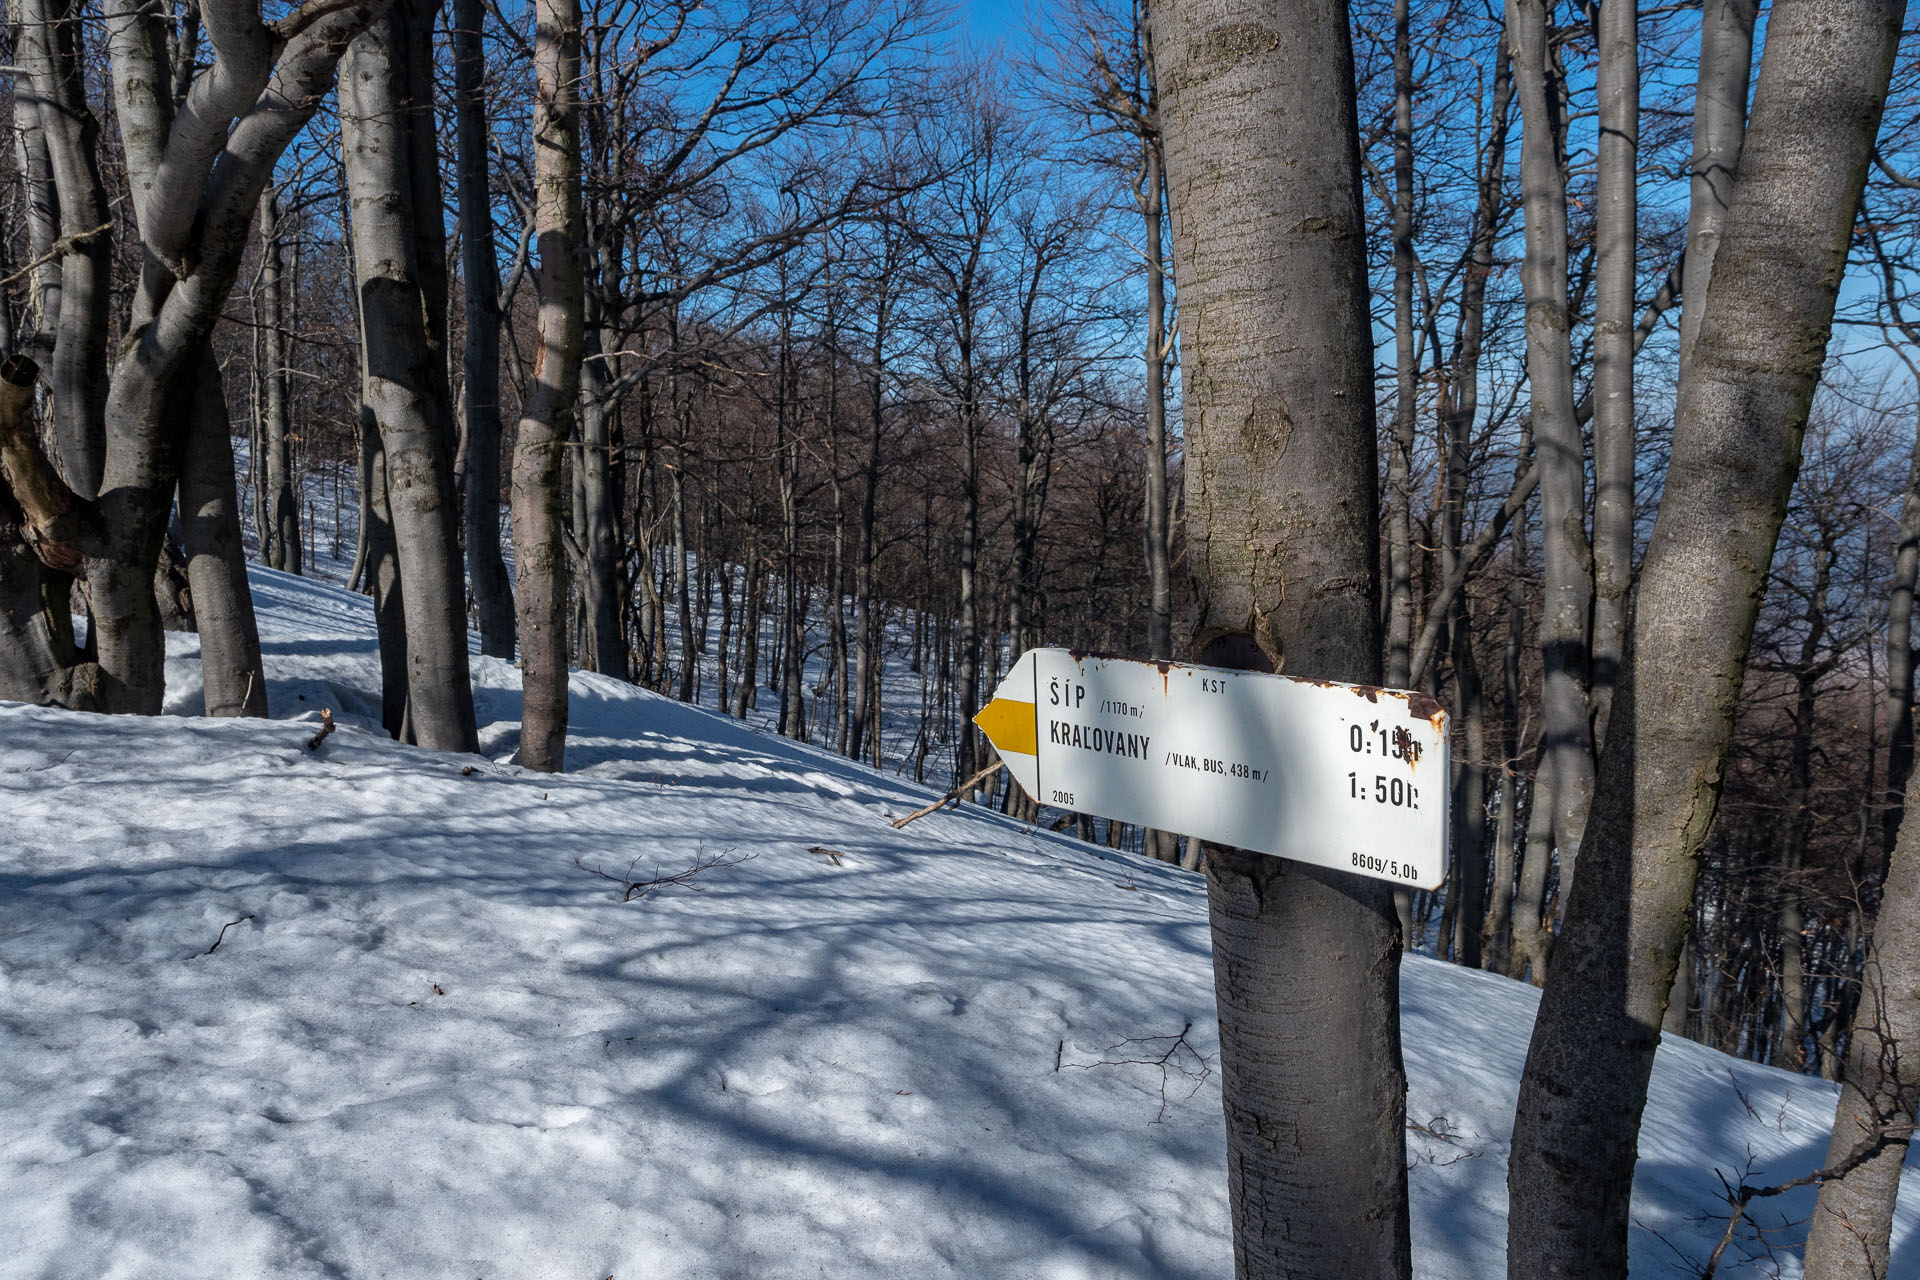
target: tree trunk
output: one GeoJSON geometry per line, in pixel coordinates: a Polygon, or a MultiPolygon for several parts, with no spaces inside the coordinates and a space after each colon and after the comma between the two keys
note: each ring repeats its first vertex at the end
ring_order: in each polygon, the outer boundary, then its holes
{"type": "Polygon", "coordinates": [[[1634,385],[1639,95],[1638,10],[1634,2],[1600,6],[1597,18],[1599,125],[1595,263],[1596,285],[1593,346],[1594,536],[1591,671],[1594,742],[1604,742],[1613,688],[1619,676],[1626,642],[1634,550],[1635,412],[1634,385]]]}
{"type": "Polygon", "coordinates": [[[1916,580],[1920,578],[1920,431],[1916,434],[1893,552],[1893,572],[1889,592],[1886,647],[1888,739],[1887,768],[1881,835],[1882,859],[1890,855],[1903,821],[1905,787],[1913,769],[1915,735],[1913,714],[1915,671],[1912,637],[1916,580]]]}
{"type": "Polygon", "coordinates": [[[680,701],[694,701],[700,653],[695,628],[688,570],[688,524],[686,506],[685,478],[688,458],[687,447],[691,431],[691,392],[679,388],[677,374],[673,381],[676,436],[673,468],[668,475],[670,513],[673,524],[673,572],[681,655],[681,666],[678,693],[680,701]]]}
{"type": "MultiPolygon", "coordinates": [[[[1156,660],[1172,658],[1171,575],[1166,419],[1166,264],[1162,236],[1164,186],[1161,140],[1156,136],[1142,142],[1145,174],[1141,185],[1147,284],[1145,492],[1145,521],[1148,616],[1147,657],[1156,660]]],[[[1159,848],[1159,832],[1147,838],[1148,847],[1164,860],[1169,860],[1159,848]]],[[[1149,65],[1149,110],[1157,114],[1158,107],[1149,65]]]]}
{"type": "Polygon", "coordinates": [[[1699,65],[1693,123],[1689,213],[1683,277],[1679,359],[1683,370],[1689,363],[1705,309],[1709,282],[1732,197],[1745,131],[1758,0],[1703,0],[1699,65]]]}
{"type": "Polygon", "coordinates": [[[463,403],[467,453],[465,480],[466,557],[483,655],[511,659],[515,648],[513,593],[501,553],[500,512],[501,439],[499,350],[500,334],[499,282],[488,173],[483,0],[452,0],[450,31],[454,85],[455,136],[465,328],[463,403]]]}
{"type": "Polygon", "coordinates": [[[21,483],[17,451],[29,445],[43,467],[30,411],[38,370],[35,363],[22,355],[0,359],[0,477],[8,482],[0,484],[0,698],[43,705],[58,705],[81,710],[95,710],[99,669],[84,661],[72,631],[69,599],[79,553],[67,552],[67,568],[58,569],[44,562],[43,522],[30,517],[11,490],[21,483]]]}
{"type": "Polygon", "coordinates": [[[972,717],[979,708],[981,646],[980,641],[978,563],[980,535],[980,410],[975,373],[974,324],[976,302],[970,285],[954,304],[961,319],[958,358],[961,366],[962,502],[959,554],[959,599],[956,623],[958,655],[957,692],[962,709],[956,737],[956,784],[976,773],[979,749],[972,717]]]}
{"type": "MultiPolygon", "coordinates": [[[[1374,396],[1350,38],[1346,6],[1326,0],[1170,0],[1152,13],[1184,332],[1187,543],[1195,613],[1188,649],[1200,662],[1372,684],[1381,676],[1374,396]]],[[[1216,847],[1206,855],[1237,1276],[1408,1277],[1410,1270],[1398,992],[1401,938],[1386,883],[1216,847]]]]}
{"type": "Polygon", "coordinates": [[[1553,778],[1550,761],[1539,755],[1535,770],[1529,805],[1527,836],[1512,913],[1512,943],[1507,974],[1513,978],[1528,978],[1535,986],[1545,986],[1554,939],[1546,918],[1553,828],[1553,778]]]}
{"type": "Polygon", "coordinates": [[[581,9],[579,0],[535,0],[534,221],[538,258],[535,280],[539,312],[534,380],[524,405],[513,462],[512,510],[517,576],[517,614],[523,666],[523,715],[520,762],[532,770],[555,772],[563,769],[567,720],[566,561],[562,523],[562,458],[579,385],[584,329],[584,292],[578,248],[583,238],[579,120],[581,9]]]}
{"type": "Polygon", "coordinates": [[[206,715],[266,717],[269,711],[259,636],[247,574],[230,433],[230,417],[219,367],[210,350],[202,354],[181,397],[188,427],[178,491],[183,543],[200,642],[206,715]]]}
{"type": "Polygon", "coordinates": [[[1544,603],[1541,620],[1543,749],[1554,770],[1553,831],[1564,883],[1570,882],[1586,824],[1594,773],[1590,700],[1589,635],[1593,589],[1592,553],[1586,533],[1585,449],[1575,405],[1566,262],[1567,247],[1566,176],[1562,148],[1565,125],[1559,111],[1560,74],[1552,52],[1546,0],[1507,0],[1507,27],[1516,91],[1522,118],[1521,172],[1526,246],[1522,275],[1526,298],[1527,366],[1541,499],[1544,603]]]}
{"type": "Polygon", "coordinates": [[[382,725],[395,740],[405,740],[408,727],[408,685],[407,634],[401,577],[389,500],[386,455],[371,409],[363,403],[359,410],[362,457],[362,495],[360,572],[364,588],[373,599],[382,677],[382,725]]]}
{"type": "Polygon", "coordinates": [[[302,570],[302,547],[297,504],[295,500],[291,432],[287,391],[285,331],[282,322],[281,301],[282,251],[279,237],[277,192],[270,188],[260,200],[262,328],[262,376],[265,394],[261,436],[267,535],[263,543],[263,560],[274,569],[297,574],[302,570]]]}
{"type": "Polygon", "coordinates": [[[1805,911],[1800,873],[1813,826],[1814,739],[1818,684],[1824,671],[1819,654],[1825,642],[1834,553],[1831,534],[1822,529],[1822,540],[1815,550],[1814,575],[1803,618],[1807,626],[1793,670],[1795,694],[1790,773],[1785,799],[1784,845],[1779,866],[1780,914],[1781,1049],[1774,1057],[1776,1064],[1793,1071],[1803,1070],[1809,1029],[1807,1018],[1807,979],[1804,951],[1805,911]]]}
{"type": "Polygon", "coordinates": [[[1405,688],[1410,683],[1413,616],[1411,489],[1418,379],[1413,292],[1414,256],[1413,89],[1410,0],[1394,0],[1392,65],[1394,86],[1392,248],[1396,389],[1387,467],[1387,652],[1384,683],[1393,688],[1405,688]]]}
{"type": "Polygon", "coordinates": [[[1618,689],[1597,801],[1596,839],[1577,872],[1556,960],[1538,1016],[1518,1102],[1510,1171],[1509,1271],[1512,1276],[1624,1276],[1628,1209],[1640,1117],[1691,900],[1698,854],[1713,822],[1758,602],[1798,462],[1806,416],[1824,358],[1839,284],[1904,13],[1903,0],[1778,0],[1772,12],[1758,93],[1708,304],[1680,390],[1666,490],[1642,570],[1632,642],[1633,676],[1618,689]]]}
{"type": "Polygon", "coordinates": [[[111,243],[108,206],[99,171],[100,129],[86,98],[82,41],[82,6],[74,0],[23,0],[18,55],[32,86],[35,114],[53,188],[59,237],[46,251],[59,253],[59,305],[46,319],[54,334],[48,373],[56,462],[70,487],[84,500],[101,492],[106,446],[111,243]]]}
{"type": "Polygon", "coordinates": [[[1478,969],[1482,962],[1482,928],[1487,897],[1486,834],[1486,766],[1485,698],[1472,644],[1471,625],[1463,602],[1459,602],[1451,647],[1455,674],[1455,717],[1460,729],[1460,750],[1454,761],[1453,795],[1451,804],[1453,880],[1448,893],[1448,907],[1455,913],[1449,935],[1454,963],[1478,969]]]}
{"type": "Polygon", "coordinates": [[[341,113],[363,337],[365,394],[382,440],[388,504],[403,592],[407,653],[408,718],[415,742],[435,749],[472,752],[478,746],[468,664],[464,574],[458,541],[453,469],[456,440],[445,354],[445,259],[437,159],[433,134],[431,36],[436,0],[400,0],[351,44],[342,65],[341,113]]]}
{"type": "Polygon", "coordinates": [[[890,286],[895,240],[889,233],[876,290],[867,423],[860,473],[860,492],[855,547],[855,672],[848,754],[858,759],[871,740],[878,742],[877,708],[873,690],[877,689],[882,633],[875,619],[875,581],[877,501],[884,441],[886,344],[894,292],[890,286]]]}
{"type": "MultiPolygon", "coordinates": [[[[1920,823],[1909,818],[1900,829],[1879,914],[1872,934],[1825,1168],[1838,1174],[1823,1182],[1805,1246],[1805,1280],[1887,1280],[1892,1217],[1920,1100],[1920,1071],[1913,1066],[1914,1046],[1920,1044],[1920,823]]],[[[1920,809],[1920,777],[1909,784],[1905,808],[1910,815],[1920,809]]]]}
{"type": "Polygon", "coordinates": [[[578,415],[581,448],[575,456],[575,487],[582,517],[574,528],[584,553],[579,588],[586,624],[584,664],[596,672],[624,680],[630,678],[619,606],[619,531],[616,525],[616,500],[612,481],[613,423],[617,407],[609,400],[609,378],[603,354],[609,334],[597,323],[583,329],[582,392],[578,415]]]}

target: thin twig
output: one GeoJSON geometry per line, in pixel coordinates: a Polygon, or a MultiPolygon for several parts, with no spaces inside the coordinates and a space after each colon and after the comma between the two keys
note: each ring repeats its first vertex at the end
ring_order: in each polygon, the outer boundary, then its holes
{"type": "Polygon", "coordinates": [[[224,939],[225,931],[238,924],[254,918],[251,913],[223,925],[215,941],[203,955],[211,955],[219,946],[224,939]]]}
{"type": "Polygon", "coordinates": [[[13,273],[0,279],[0,288],[8,285],[72,251],[86,241],[111,229],[113,224],[109,221],[87,230],[57,239],[47,251],[37,256],[13,273]]]}
{"type": "MultiPolygon", "coordinates": [[[[1072,1069],[1084,1070],[1125,1065],[1143,1065],[1157,1068],[1160,1074],[1160,1106],[1153,1123],[1158,1124],[1163,1121],[1170,1107],[1167,1092],[1170,1072],[1176,1072],[1194,1083],[1187,1098],[1196,1095],[1212,1073],[1210,1064],[1213,1054],[1200,1054],[1187,1037],[1194,1024],[1189,1019],[1177,1035],[1130,1038],[1109,1046],[1104,1051],[1110,1053],[1138,1045],[1151,1045],[1157,1042],[1171,1042],[1165,1052],[1152,1057],[1131,1057],[1065,1065],[1072,1069]],[[1183,1050],[1198,1068],[1197,1072],[1181,1061],[1179,1056],[1183,1050]]],[[[1056,1072],[1060,1067],[1059,1058],[1064,1046],[1063,1040],[1056,1052],[1056,1072]]]]}
{"type": "Polygon", "coordinates": [[[630,863],[625,875],[610,873],[597,866],[588,868],[581,859],[575,858],[575,865],[581,869],[622,886],[621,902],[637,901],[662,888],[678,885],[700,892],[705,887],[691,882],[695,877],[705,871],[718,867],[734,866],[758,856],[756,851],[733,857],[734,849],[730,847],[714,855],[706,855],[703,850],[697,852],[694,864],[677,873],[641,880],[633,878],[633,870],[640,859],[637,855],[630,863]]]}

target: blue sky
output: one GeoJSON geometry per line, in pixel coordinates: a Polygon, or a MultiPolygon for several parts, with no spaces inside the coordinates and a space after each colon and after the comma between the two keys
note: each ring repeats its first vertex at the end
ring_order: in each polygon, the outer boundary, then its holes
{"type": "Polygon", "coordinates": [[[956,29],[980,45],[1003,39],[1010,46],[1025,43],[1026,16],[1030,0],[962,0],[956,11],[956,29]]]}

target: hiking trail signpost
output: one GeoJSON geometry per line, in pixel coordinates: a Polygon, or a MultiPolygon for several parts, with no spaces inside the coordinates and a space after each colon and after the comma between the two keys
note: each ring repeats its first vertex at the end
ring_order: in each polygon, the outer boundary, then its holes
{"type": "Polygon", "coordinates": [[[1429,695],[1253,672],[1076,654],[1044,647],[1024,653],[974,720],[1028,794],[1041,803],[1387,880],[1413,888],[1437,888],[1445,878],[1451,776],[1446,713],[1429,695]]]}

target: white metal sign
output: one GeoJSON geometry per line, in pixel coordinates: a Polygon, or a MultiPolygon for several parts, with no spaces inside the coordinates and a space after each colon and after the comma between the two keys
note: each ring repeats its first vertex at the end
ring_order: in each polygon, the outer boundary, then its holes
{"type": "Polygon", "coordinates": [[[1077,655],[1061,649],[1036,649],[1023,654],[975,720],[1027,792],[1042,803],[1418,887],[1437,888],[1445,876],[1450,787],[1447,713],[1428,695],[1217,668],[1077,655]]]}

